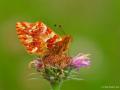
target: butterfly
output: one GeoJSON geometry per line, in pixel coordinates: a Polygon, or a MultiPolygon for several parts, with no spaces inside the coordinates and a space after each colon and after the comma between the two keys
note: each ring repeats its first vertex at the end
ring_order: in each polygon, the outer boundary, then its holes
{"type": "Polygon", "coordinates": [[[36,54],[41,55],[48,54],[52,53],[53,54],[62,52],[67,50],[68,44],[70,42],[71,38],[70,36],[66,36],[62,37],[54,32],[52,29],[47,26],[42,22],[38,21],[40,22],[33,23],[25,22],[17,22],[16,24],[16,28],[18,37],[21,42],[26,48],[28,52],[32,54],[36,54]]]}

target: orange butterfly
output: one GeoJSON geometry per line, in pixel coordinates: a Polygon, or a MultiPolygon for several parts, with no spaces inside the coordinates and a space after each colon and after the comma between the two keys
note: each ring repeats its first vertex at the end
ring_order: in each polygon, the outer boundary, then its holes
{"type": "MultiPolygon", "coordinates": [[[[54,51],[58,52],[67,46],[67,43],[66,45],[62,44],[63,43],[61,42],[66,43],[70,41],[70,37],[68,36],[61,38],[63,37],[61,37],[57,34],[50,28],[46,26],[43,22],[30,23],[26,22],[20,22],[16,23],[16,28],[18,36],[18,37],[22,43],[26,48],[29,53],[34,54],[43,55],[49,52],[49,53],[56,52],[54,51]]],[[[64,49],[63,51],[65,51],[64,49]]]]}

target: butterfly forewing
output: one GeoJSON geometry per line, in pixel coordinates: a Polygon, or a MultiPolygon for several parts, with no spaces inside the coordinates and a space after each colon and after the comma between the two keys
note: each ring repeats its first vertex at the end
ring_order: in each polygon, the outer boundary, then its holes
{"type": "Polygon", "coordinates": [[[16,24],[16,28],[18,36],[18,37],[22,43],[26,48],[29,53],[43,55],[41,54],[45,54],[49,49],[50,48],[52,48],[55,44],[55,43],[60,41],[62,40],[60,36],[56,34],[53,30],[48,27],[42,22],[31,23],[25,22],[19,22],[16,24]]]}

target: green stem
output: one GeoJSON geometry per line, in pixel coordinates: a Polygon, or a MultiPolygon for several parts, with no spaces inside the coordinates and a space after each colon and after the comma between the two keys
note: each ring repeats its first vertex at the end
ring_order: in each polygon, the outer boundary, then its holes
{"type": "Polygon", "coordinates": [[[61,82],[53,82],[55,83],[51,83],[51,85],[52,89],[50,90],[60,90],[61,86],[61,82]]]}

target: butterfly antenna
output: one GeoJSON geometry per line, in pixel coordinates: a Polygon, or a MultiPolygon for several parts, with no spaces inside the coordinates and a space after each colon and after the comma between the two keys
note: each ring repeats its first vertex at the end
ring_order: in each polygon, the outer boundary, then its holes
{"type": "Polygon", "coordinates": [[[66,33],[63,29],[62,25],[58,25],[58,27],[63,34],[66,35],[66,33]]]}
{"type": "Polygon", "coordinates": [[[63,29],[62,25],[58,25],[56,24],[53,26],[57,27],[60,32],[64,35],[66,35],[66,33],[63,29]]]}

